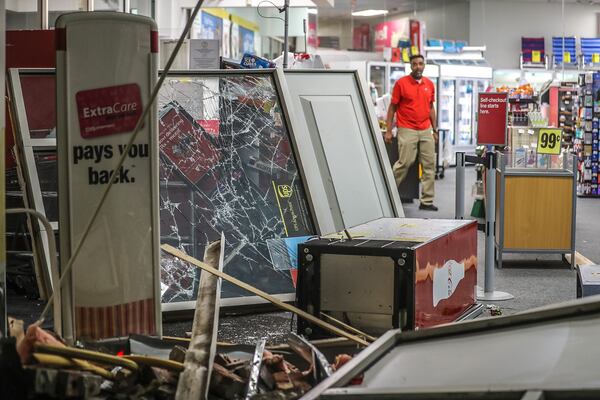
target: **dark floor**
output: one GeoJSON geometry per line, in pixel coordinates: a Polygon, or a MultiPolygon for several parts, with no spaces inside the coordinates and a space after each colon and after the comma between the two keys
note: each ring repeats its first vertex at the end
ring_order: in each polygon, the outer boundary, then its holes
{"type": "MultiPolygon", "coordinates": [[[[575,298],[575,272],[562,262],[559,256],[537,256],[537,260],[528,256],[515,256],[510,257],[518,262],[518,267],[507,267],[494,270],[496,290],[508,292],[515,296],[513,300],[494,302],[501,310],[504,315],[575,298]]],[[[277,343],[285,340],[286,335],[295,324],[290,313],[284,312],[267,313],[221,317],[219,325],[219,340],[239,343],[254,344],[259,338],[266,338],[271,343],[277,343]]],[[[600,199],[577,199],[577,250],[588,258],[596,262],[600,261],[600,199]]],[[[448,169],[445,178],[436,182],[436,205],[440,206],[438,213],[418,210],[418,202],[404,205],[406,217],[435,218],[454,218],[455,169],[448,169]]],[[[10,315],[33,322],[43,306],[39,301],[33,302],[21,296],[9,294],[8,310],[10,315]]],[[[164,322],[163,327],[164,335],[184,336],[186,332],[191,330],[191,320],[175,322],[164,322]]],[[[468,215],[473,202],[471,195],[471,186],[475,180],[475,172],[473,168],[467,168],[466,177],[466,214],[468,215]]],[[[479,231],[479,246],[478,250],[479,268],[479,285],[483,288],[484,278],[484,235],[479,231]]]]}

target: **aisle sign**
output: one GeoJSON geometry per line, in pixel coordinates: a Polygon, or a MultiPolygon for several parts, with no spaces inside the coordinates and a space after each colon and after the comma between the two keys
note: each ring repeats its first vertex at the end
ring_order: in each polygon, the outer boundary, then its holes
{"type": "Polygon", "coordinates": [[[533,50],[532,53],[532,62],[535,63],[540,63],[541,61],[541,51],[537,50],[533,50]]]}
{"type": "Polygon", "coordinates": [[[477,140],[477,145],[506,145],[507,141],[506,133],[508,110],[508,93],[488,92],[479,94],[477,128],[478,135],[477,140]]]}
{"type": "Polygon", "coordinates": [[[570,52],[566,51],[565,53],[564,51],[563,62],[566,63],[571,63],[571,57],[570,52]]]}
{"type": "Polygon", "coordinates": [[[592,62],[595,63],[600,63],[600,53],[593,53],[592,56],[592,62]]]}
{"type": "Polygon", "coordinates": [[[560,154],[561,148],[562,129],[551,129],[543,128],[538,131],[537,150],[537,154],[551,154],[556,155],[560,154]]]}

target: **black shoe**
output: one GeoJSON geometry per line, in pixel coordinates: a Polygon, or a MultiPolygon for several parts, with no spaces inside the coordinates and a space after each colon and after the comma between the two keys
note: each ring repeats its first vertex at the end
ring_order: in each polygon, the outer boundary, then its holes
{"type": "Polygon", "coordinates": [[[438,207],[432,204],[425,204],[421,203],[419,207],[420,210],[434,211],[438,211],[438,207]]]}

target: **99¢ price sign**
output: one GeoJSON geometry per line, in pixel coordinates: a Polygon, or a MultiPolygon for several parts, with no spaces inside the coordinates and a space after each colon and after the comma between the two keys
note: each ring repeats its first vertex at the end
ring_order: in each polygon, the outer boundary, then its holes
{"type": "Polygon", "coordinates": [[[556,155],[560,154],[561,148],[562,129],[548,129],[544,128],[539,130],[537,144],[537,154],[552,154],[556,155]]]}

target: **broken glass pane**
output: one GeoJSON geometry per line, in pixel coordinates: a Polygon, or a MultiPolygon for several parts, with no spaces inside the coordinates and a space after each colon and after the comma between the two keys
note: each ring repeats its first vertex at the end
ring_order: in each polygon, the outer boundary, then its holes
{"type": "MultiPolygon", "coordinates": [[[[277,239],[309,236],[315,232],[277,93],[271,73],[233,74],[168,77],[160,91],[159,100],[160,166],[160,195],[161,241],[179,247],[194,257],[202,259],[205,245],[220,238],[221,230],[225,233],[226,242],[224,271],[268,293],[279,294],[294,292],[292,277],[293,244],[288,259],[282,256],[283,243],[278,244],[279,252],[273,249],[277,239]]],[[[199,271],[163,254],[162,262],[162,302],[195,300],[199,271]]],[[[224,282],[222,296],[226,298],[246,296],[250,294],[224,282]]]]}

